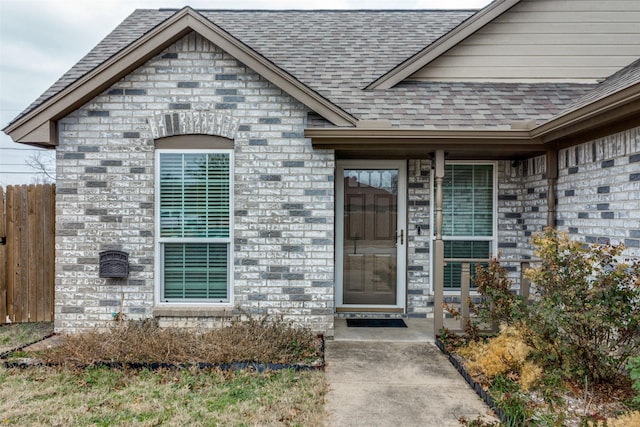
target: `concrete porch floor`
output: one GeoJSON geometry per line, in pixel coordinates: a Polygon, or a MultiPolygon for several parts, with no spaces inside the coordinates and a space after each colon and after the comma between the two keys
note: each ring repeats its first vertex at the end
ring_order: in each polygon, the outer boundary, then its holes
{"type": "Polygon", "coordinates": [[[407,325],[407,328],[347,327],[346,319],[342,318],[335,318],[334,323],[334,341],[366,341],[389,342],[412,342],[416,343],[425,342],[429,342],[433,343],[435,339],[433,319],[415,319],[407,318],[403,319],[407,325]]]}

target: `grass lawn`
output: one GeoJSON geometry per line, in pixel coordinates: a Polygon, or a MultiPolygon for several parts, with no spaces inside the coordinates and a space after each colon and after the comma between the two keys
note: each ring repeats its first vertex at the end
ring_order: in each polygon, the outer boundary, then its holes
{"type": "Polygon", "coordinates": [[[41,322],[39,323],[28,323],[4,325],[0,325],[0,354],[14,349],[20,346],[31,343],[46,336],[51,334],[53,331],[53,322],[41,322]]]}
{"type": "Polygon", "coordinates": [[[324,398],[327,388],[323,372],[317,371],[296,372],[288,370],[259,374],[250,372],[223,372],[215,370],[196,370],[126,371],[103,368],[78,369],[34,367],[27,369],[12,369],[0,368],[0,425],[33,426],[47,425],[84,426],[138,425],[143,426],[161,425],[190,426],[251,426],[255,425],[274,426],[318,426],[324,423],[324,398]]]}
{"type": "MultiPolygon", "coordinates": [[[[43,351],[23,351],[10,357],[28,356],[58,364],[54,367],[34,366],[25,369],[0,367],[0,426],[107,426],[118,425],[153,426],[157,425],[180,426],[320,426],[325,422],[324,397],[328,388],[323,371],[295,371],[290,369],[261,373],[246,371],[223,371],[216,369],[123,370],[91,366],[98,360],[131,362],[152,360],[169,362],[198,361],[219,363],[234,360],[271,361],[289,363],[318,357],[316,341],[311,333],[293,329],[281,322],[271,323],[249,320],[221,330],[202,334],[160,329],[148,324],[130,324],[112,328],[102,335],[96,332],[66,337],[58,347],[43,351]],[[161,351],[173,354],[167,361],[161,351]]],[[[25,324],[0,327],[0,342],[7,352],[51,333],[46,327],[25,324]]]]}

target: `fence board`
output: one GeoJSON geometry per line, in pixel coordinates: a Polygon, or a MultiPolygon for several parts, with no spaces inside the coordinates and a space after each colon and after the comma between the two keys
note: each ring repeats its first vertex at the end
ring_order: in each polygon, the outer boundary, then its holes
{"type": "Polygon", "coordinates": [[[40,268],[37,257],[37,246],[42,243],[38,238],[37,233],[38,229],[36,209],[37,197],[37,188],[40,186],[27,186],[27,224],[28,234],[27,247],[29,264],[27,270],[28,288],[26,305],[28,308],[26,315],[27,321],[33,321],[32,319],[37,319],[37,289],[39,285],[38,280],[38,271],[40,268]]]}
{"type": "Polygon", "coordinates": [[[10,321],[15,321],[15,316],[14,309],[16,300],[14,295],[16,270],[16,261],[19,248],[15,234],[18,227],[18,222],[16,218],[15,199],[17,195],[12,189],[12,187],[7,187],[6,203],[7,249],[8,258],[7,263],[7,312],[10,321]]]}
{"type": "Polygon", "coordinates": [[[7,316],[7,251],[6,238],[5,215],[5,200],[4,189],[0,186],[0,238],[4,238],[4,242],[0,242],[0,324],[6,322],[7,316]]]}
{"type": "MultiPolygon", "coordinates": [[[[1,265],[4,271],[4,286],[1,278],[0,283],[6,291],[3,308],[0,308],[0,324],[8,320],[15,323],[24,322],[49,321],[53,320],[55,248],[55,185],[31,185],[29,186],[8,186],[6,190],[4,215],[0,215],[0,231],[6,233],[6,244],[4,248],[4,260],[0,257],[1,265]]],[[[2,295],[0,286],[0,303],[2,295]]]]}
{"type": "Polygon", "coordinates": [[[45,249],[44,254],[45,258],[43,263],[44,267],[44,277],[45,283],[49,284],[48,288],[45,288],[44,309],[45,314],[44,321],[54,321],[55,273],[55,199],[56,193],[54,185],[47,185],[46,200],[44,211],[44,236],[43,240],[45,249]]]}
{"type": "Polygon", "coordinates": [[[19,253],[17,263],[19,273],[15,277],[16,282],[14,292],[17,296],[14,304],[15,322],[24,322],[28,321],[28,302],[29,280],[29,272],[28,268],[29,262],[29,255],[28,246],[29,242],[28,211],[28,197],[27,188],[21,186],[16,199],[17,203],[15,207],[16,213],[19,223],[18,235],[19,239],[19,253]]]}

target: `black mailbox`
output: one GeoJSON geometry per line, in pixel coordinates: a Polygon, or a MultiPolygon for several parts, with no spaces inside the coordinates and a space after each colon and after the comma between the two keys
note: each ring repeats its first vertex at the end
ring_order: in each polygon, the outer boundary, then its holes
{"type": "Polygon", "coordinates": [[[126,278],[129,274],[129,270],[128,253],[116,250],[107,250],[100,253],[99,277],[104,278],[126,278]]]}

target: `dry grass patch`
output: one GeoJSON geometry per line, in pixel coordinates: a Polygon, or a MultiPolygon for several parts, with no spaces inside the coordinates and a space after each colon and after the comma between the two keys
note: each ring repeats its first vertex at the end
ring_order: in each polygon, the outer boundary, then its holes
{"type": "Polygon", "coordinates": [[[322,358],[322,340],[306,329],[295,328],[283,321],[264,318],[233,322],[225,328],[199,331],[171,328],[159,328],[154,321],[135,321],[119,322],[105,331],[93,331],[88,333],[66,336],[60,345],[38,354],[38,358],[49,364],[62,364],[76,366],[87,366],[103,362],[189,364],[202,363],[221,364],[235,362],[273,363],[292,364],[301,363],[306,364],[315,362],[322,358]]]}
{"type": "Polygon", "coordinates": [[[323,407],[327,386],[322,371],[295,372],[290,370],[263,373],[189,369],[178,370],[136,371],[95,368],[81,369],[34,367],[26,370],[0,368],[0,425],[38,426],[43,425],[87,426],[133,425],[142,426],[162,425],[173,426],[246,426],[250,425],[273,426],[321,426],[325,415],[323,407]]]}
{"type": "Polygon", "coordinates": [[[323,371],[297,371],[289,369],[259,373],[251,371],[224,371],[214,368],[200,369],[193,367],[178,369],[112,369],[99,365],[104,362],[181,364],[246,362],[291,364],[316,362],[322,358],[322,340],[306,329],[295,328],[283,321],[263,318],[234,322],[227,327],[215,330],[191,331],[182,329],[160,328],[152,321],[129,321],[115,322],[105,331],[65,336],[60,345],[46,350],[15,354],[16,358],[28,356],[37,358],[54,366],[32,366],[26,369],[0,367],[0,425],[38,426],[43,425],[86,426],[134,425],[139,426],[165,425],[174,426],[295,426],[322,426],[324,421],[324,397],[328,389],[323,371]]]}

